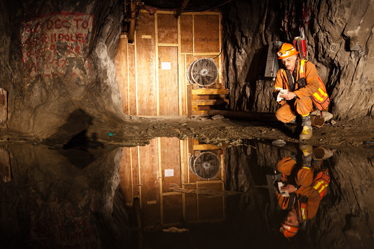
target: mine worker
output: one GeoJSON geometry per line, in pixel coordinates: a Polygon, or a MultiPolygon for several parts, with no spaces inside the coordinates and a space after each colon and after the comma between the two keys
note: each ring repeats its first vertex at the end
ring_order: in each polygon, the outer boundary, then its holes
{"type": "Polygon", "coordinates": [[[312,128],[311,124],[310,113],[315,110],[315,107],[321,111],[327,109],[329,103],[329,99],[324,85],[318,75],[317,70],[314,64],[308,61],[299,58],[298,53],[294,46],[288,43],[284,43],[281,47],[277,54],[279,59],[281,60],[285,68],[280,69],[277,73],[275,85],[275,96],[280,97],[276,100],[282,105],[275,114],[278,120],[284,123],[295,123],[297,114],[302,116],[302,131],[299,136],[300,141],[312,138],[312,128]]]}
{"type": "Polygon", "coordinates": [[[324,195],[330,181],[330,178],[326,169],[319,172],[314,178],[311,166],[312,150],[312,146],[308,145],[299,146],[303,153],[303,164],[301,168],[297,170],[295,157],[286,157],[279,161],[276,166],[278,171],[283,174],[283,178],[279,179],[286,185],[280,188],[283,191],[287,191],[289,195],[288,197],[283,196],[281,192],[277,192],[278,205],[283,210],[288,211],[286,216],[281,224],[280,230],[287,239],[294,237],[302,225],[306,225],[306,221],[314,217],[317,213],[320,202],[324,195]]]}

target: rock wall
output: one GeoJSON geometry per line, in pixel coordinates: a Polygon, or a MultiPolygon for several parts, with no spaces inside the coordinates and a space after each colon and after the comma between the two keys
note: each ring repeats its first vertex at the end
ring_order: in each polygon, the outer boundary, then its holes
{"type": "MultiPolygon", "coordinates": [[[[0,61],[2,69],[0,75],[1,87],[8,91],[8,121],[5,128],[10,132],[27,135],[39,139],[45,139],[56,133],[61,126],[65,124],[72,113],[81,110],[93,118],[89,125],[95,125],[100,121],[110,122],[113,118],[121,120],[125,118],[121,110],[121,100],[115,76],[115,68],[113,59],[121,32],[123,16],[123,2],[114,0],[108,1],[71,1],[57,2],[53,0],[38,0],[36,1],[1,1],[0,28],[1,50],[0,61]]],[[[71,126],[70,132],[64,134],[71,137],[83,129],[71,126]]],[[[77,119],[72,123],[79,124],[81,120],[77,119]]]]}
{"type": "Polygon", "coordinates": [[[299,36],[298,28],[294,29],[288,25],[288,34],[282,24],[286,12],[290,12],[290,18],[286,21],[291,22],[292,7],[295,6],[296,21],[294,26],[304,25],[307,44],[308,59],[315,64],[321,78],[324,82],[331,98],[330,110],[337,119],[353,119],[369,115],[373,116],[372,110],[374,105],[374,100],[370,97],[373,93],[373,83],[374,77],[372,70],[374,59],[374,43],[373,34],[374,22],[372,12],[374,8],[374,1],[370,0],[360,1],[316,0],[294,1],[296,0],[280,1],[266,0],[268,1],[233,1],[222,8],[223,18],[224,46],[225,50],[224,59],[224,80],[231,91],[231,109],[253,111],[263,111],[274,112],[278,105],[272,100],[273,82],[263,76],[266,62],[267,44],[273,40],[279,40],[290,43],[289,37],[299,36]],[[300,21],[305,13],[310,8],[310,20],[306,22],[300,21]],[[303,14],[303,3],[306,8],[303,14]]]}

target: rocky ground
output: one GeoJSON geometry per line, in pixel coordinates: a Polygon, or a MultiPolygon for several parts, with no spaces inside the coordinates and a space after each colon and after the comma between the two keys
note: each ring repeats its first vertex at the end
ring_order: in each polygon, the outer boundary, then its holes
{"type": "Polygon", "coordinates": [[[298,136],[300,130],[300,126],[288,124],[286,125],[279,122],[262,122],[230,119],[219,117],[216,120],[214,115],[213,117],[207,117],[183,118],[178,117],[172,118],[145,118],[133,117],[122,126],[122,131],[109,139],[110,143],[122,144],[126,146],[133,146],[146,144],[149,139],[156,137],[177,137],[181,139],[192,137],[204,143],[214,144],[220,147],[224,145],[233,146],[242,144],[244,139],[252,139],[273,141],[278,139],[282,139],[286,142],[299,143],[307,143],[316,146],[320,146],[338,148],[360,149],[364,147],[368,149],[374,149],[374,123],[372,118],[348,121],[332,121],[324,124],[321,128],[314,127],[312,140],[306,141],[299,141],[298,136]]]}
{"type": "MultiPolygon", "coordinates": [[[[157,137],[177,137],[182,140],[191,137],[196,139],[203,143],[213,144],[219,147],[226,146],[235,146],[243,144],[243,140],[253,139],[271,142],[280,139],[288,143],[306,143],[316,146],[322,146],[326,148],[357,150],[370,153],[374,151],[374,123],[372,118],[368,117],[363,119],[348,121],[340,121],[332,120],[326,123],[320,128],[314,127],[312,140],[305,141],[299,141],[298,136],[302,127],[297,125],[285,124],[278,122],[265,122],[231,119],[225,118],[221,116],[188,118],[186,117],[164,117],[150,118],[133,116],[125,121],[107,122],[102,121],[99,126],[94,124],[86,128],[86,138],[90,143],[87,145],[94,147],[98,144],[110,144],[114,146],[121,146],[129,147],[148,144],[150,139],[157,137]],[[98,134],[97,139],[91,138],[94,133],[98,134]]],[[[22,143],[26,143],[30,142],[36,144],[44,143],[42,141],[35,141],[32,137],[28,137],[13,133],[10,133],[5,130],[0,131],[0,142],[22,143]]],[[[48,141],[48,144],[54,147],[61,147],[71,139],[67,135],[64,141],[48,141]]]]}

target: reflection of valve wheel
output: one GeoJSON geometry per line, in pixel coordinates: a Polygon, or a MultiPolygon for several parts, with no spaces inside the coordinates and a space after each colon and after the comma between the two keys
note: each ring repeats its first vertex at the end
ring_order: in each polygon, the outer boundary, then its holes
{"type": "Polygon", "coordinates": [[[216,178],[217,174],[219,173],[220,167],[220,161],[217,155],[211,152],[204,152],[197,156],[198,157],[191,156],[190,161],[190,168],[193,173],[197,176],[203,179],[207,180],[216,178]]]}
{"type": "Polygon", "coordinates": [[[187,78],[191,84],[197,84],[201,86],[209,86],[211,85],[217,80],[218,76],[218,68],[214,62],[214,60],[210,58],[202,58],[204,59],[199,59],[195,61],[190,64],[187,70],[187,78]]]}

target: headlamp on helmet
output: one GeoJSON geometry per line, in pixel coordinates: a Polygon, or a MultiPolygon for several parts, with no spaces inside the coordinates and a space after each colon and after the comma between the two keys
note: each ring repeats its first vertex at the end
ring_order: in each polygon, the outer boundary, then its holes
{"type": "Polygon", "coordinates": [[[299,53],[295,48],[294,46],[288,43],[284,43],[281,47],[281,48],[278,52],[277,51],[278,59],[282,59],[287,58],[291,56],[295,55],[299,53]]]}

